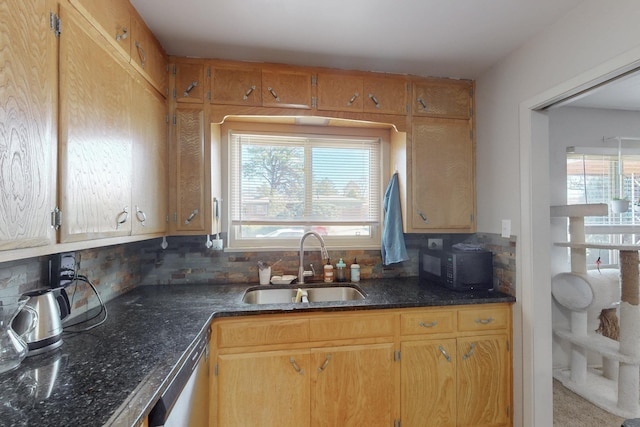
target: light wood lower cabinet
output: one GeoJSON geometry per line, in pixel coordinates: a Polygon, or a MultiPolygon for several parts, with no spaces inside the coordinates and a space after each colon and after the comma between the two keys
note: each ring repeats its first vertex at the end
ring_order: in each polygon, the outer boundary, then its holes
{"type": "Polygon", "coordinates": [[[511,308],[507,303],[461,307],[379,310],[348,313],[315,313],[311,315],[271,315],[217,320],[214,329],[215,378],[212,383],[211,425],[220,427],[237,426],[386,426],[427,426],[506,427],[512,425],[511,354],[509,348],[511,336],[511,308]]]}

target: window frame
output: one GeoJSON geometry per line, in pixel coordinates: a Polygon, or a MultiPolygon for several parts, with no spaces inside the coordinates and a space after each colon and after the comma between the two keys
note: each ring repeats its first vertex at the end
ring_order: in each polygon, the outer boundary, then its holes
{"type": "MultiPolygon", "coordinates": [[[[344,125],[345,121],[339,121],[340,125],[332,126],[302,125],[294,123],[295,118],[290,118],[289,123],[273,123],[238,120],[225,120],[220,129],[220,136],[224,169],[221,171],[223,175],[222,198],[227,201],[224,210],[225,214],[224,229],[227,234],[227,245],[229,251],[239,251],[254,250],[258,251],[299,249],[300,237],[272,239],[258,238],[236,239],[231,215],[233,202],[232,191],[230,133],[235,132],[252,132],[269,134],[297,135],[314,137],[332,136],[350,138],[374,138],[380,141],[379,163],[378,167],[380,173],[378,195],[379,199],[378,208],[379,208],[377,225],[373,226],[371,237],[360,240],[352,237],[325,236],[326,245],[336,249],[375,249],[380,248],[383,222],[383,196],[389,176],[389,153],[391,125],[379,126],[374,123],[368,123],[370,127],[360,122],[353,122],[353,126],[344,125]]],[[[310,239],[307,246],[312,247],[317,245],[314,239],[310,239]]],[[[311,223],[304,227],[305,231],[313,229],[311,223]]]]}

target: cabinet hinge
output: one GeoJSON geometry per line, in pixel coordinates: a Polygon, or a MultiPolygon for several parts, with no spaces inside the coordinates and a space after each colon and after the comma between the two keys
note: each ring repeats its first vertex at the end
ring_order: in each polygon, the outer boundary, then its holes
{"type": "Polygon", "coordinates": [[[62,214],[59,208],[56,206],[51,212],[51,227],[57,230],[61,227],[62,223],[62,219],[61,218],[62,214]]]}
{"type": "Polygon", "coordinates": [[[395,351],[394,352],[394,360],[395,362],[399,362],[401,359],[401,351],[399,350],[395,351]]]}
{"type": "Polygon", "coordinates": [[[469,90],[469,95],[472,99],[473,95],[473,87],[470,87],[469,90]]]}
{"type": "Polygon", "coordinates": [[[470,140],[473,140],[473,130],[470,130],[469,136],[470,134],[470,140]]]}
{"type": "Polygon", "coordinates": [[[407,93],[410,93],[411,89],[411,85],[410,82],[407,82],[406,85],[406,89],[407,93]]]}
{"type": "Polygon", "coordinates": [[[469,117],[473,117],[473,108],[471,107],[469,107],[469,117]]]}
{"type": "Polygon", "coordinates": [[[218,374],[218,365],[217,362],[214,366],[214,376],[216,376],[217,378],[218,374]]]}
{"type": "Polygon", "coordinates": [[[211,101],[211,91],[208,91],[207,93],[207,97],[208,101],[211,101]]]}
{"type": "Polygon", "coordinates": [[[176,99],[177,95],[176,88],[174,88],[173,91],[173,98],[176,99]]]}
{"type": "Polygon", "coordinates": [[[177,213],[177,212],[174,212],[174,224],[177,224],[177,218],[178,220],[177,213]]]}
{"type": "Polygon", "coordinates": [[[312,97],[311,101],[312,107],[313,108],[317,108],[317,99],[316,97],[312,97]]]}
{"type": "Polygon", "coordinates": [[[474,221],[474,215],[472,212],[470,215],[470,221],[472,225],[474,221]]]}
{"type": "Polygon", "coordinates": [[[168,213],[166,216],[166,223],[169,223],[170,221],[170,216],[168,213]]]}
{"type": "Polygon", "coordinates": [[[173,125],[176,125],[177,123],[177,118],[175,114],[173,117],[173,125]]]}
{"type": "Polygon", "coordinates": [[[210,66],[207,70],[207,76],[210,80],[211,76],[211,70],[210,66]]]}
{"type": "Polygon", "coordinates": [[[56,14],[52,12],[50,12],[50,28],[54,33],[55,37],[59,37],[61,33],[61,22],[60,17],[56,14]]]}
{"type": "Polygon", "coordinates": [[[175,76],[177,73],[177,66],[175,64],[173,65],[172,74],[175,76]]]}
{"type": "Polygon", "coordinates": [[[169,115],[166,115],[165,118],[165,123],[170,124],[170,119],[169,115]]]}
{"type": "Polygon", "coordinates": [[[506,343],[507,347],[507,350],[509,353],[510,349],[510,342],[508,339],[506,343]]]}
{"type": "Polygon", "coordinates": [[[311,77],[311,85],[313,86],[317,86],[317,76],[313,75],[311,77]]]}
{"type": "Polygon", "coordinates": [[[406,113],[408,114],[410,111],[410,104],[407,103],[406,106],[406,113]]]}
{"type": "Polygon", "coordinates": [[[395,420],[394,421],[394,427],[401,427],[401,420],[397,419],[395,420]]]}

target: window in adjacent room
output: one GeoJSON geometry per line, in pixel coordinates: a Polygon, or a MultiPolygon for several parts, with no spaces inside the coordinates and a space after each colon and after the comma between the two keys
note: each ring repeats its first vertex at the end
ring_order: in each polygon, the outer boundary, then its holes
{"type": "Polygon", "coordinates": [[[345,247],[379,247],[381,230],[382,166],[383,141],[388,137],[388,131],[383,129],[359,129],[294,126],[248,126],[237,125],[227,130],[229,169],[229,192],[230,214],[229,243],[231,248],[271,248],[296,247],[305,231],[312,230],[322,235],[327,245],[345,247]]]}

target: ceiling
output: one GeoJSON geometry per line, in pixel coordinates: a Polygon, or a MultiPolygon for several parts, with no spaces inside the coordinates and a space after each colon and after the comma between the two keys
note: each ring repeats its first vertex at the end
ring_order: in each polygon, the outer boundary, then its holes
{"type": "Polygon", "coordinates": [[[611,109],[640,111],[640,71],[635,71],[587,91],[583,94],[561,103],[562,106],[611,109]]]}
{"type": "Polygon", "coordinates": [[[543,31],[583,0],[274,0],[130,0],[170,55],[266,62],[431,76],[474,79],[536,34],[543,31]]]}

